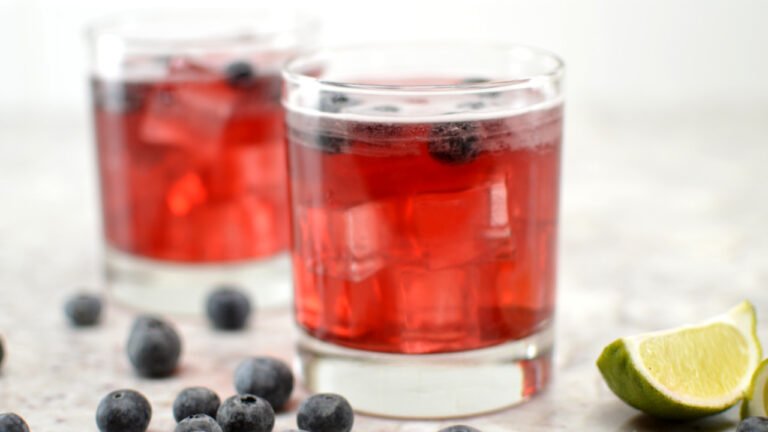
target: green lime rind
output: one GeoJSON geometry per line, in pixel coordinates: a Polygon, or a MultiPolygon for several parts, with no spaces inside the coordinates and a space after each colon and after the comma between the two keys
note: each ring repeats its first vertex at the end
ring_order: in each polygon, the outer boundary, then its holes
{"type": "Polygon", "coordinates": [[[675,419],[680,420],[700,418],[721,412],[738,403],[738,399],[728,404],[720,406],[692,406],[673,399],[652,386],[642,374],[637,370],[632,362],[624,339],[618,339],[610,344],[604,349],[597,362],[597,366],[610,389],[622,400],[629,405],[652,416],[665,419],[675,419]]]}
{"type": "Polygon", "coordinates": [[[764,359],[755,370],[745,397],[740,408],[740,415],[742,419],[751,416],[766,416],[768,413],[766,410],[765,401],[766,386],[768,383],[768,359],[764,359]]]}
{"type": "MultiPolygon", "coordinates": [[[[654,386],[638,368],[639,362],[631,357],[629,343],[636,344],[637,338],[623,338],[614,341],[605,348],[598,359],[597,366],[607,384],[614,394],[629,405],[652,416],[665,419],[684,420],[699,418],[719,413],[732,407],[746,397],[753,394],[754,380],[752,373],[743,380],[742,389],[735,388],[732,397],[703,402],[683,401],[654,386]]],[[[701,324],[716,322],[727,322],[740,329],[753,349],[750,359],[755,368],[762,357],[762,348],[756,333],[756,317],[753,305],[746,300],[725,314],[701,324]]],[[[747,408],[745,403],[742,407],[742,415],[755,411],[747,408]]],[[[638,335],[640,339],[649,335],[638,335]]]]}

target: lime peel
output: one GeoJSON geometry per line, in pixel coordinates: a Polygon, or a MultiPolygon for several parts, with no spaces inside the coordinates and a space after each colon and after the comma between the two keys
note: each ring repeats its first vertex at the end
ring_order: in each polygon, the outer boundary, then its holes
{"type": "Polygon", "coordinates": [[[750,385],[745,398],[742,403],[740,413],[742,418],[753,416],[766,416],[768,412],[766,405],[768,401],[768,388],[766,385],[768,382],[768,359],[764,359],[757,367],[751,379],[750,385]]]}
{"type": "Polygon", "coordinates": [[[672,419],[689,419],[711,415],[729,408],[743,398],[751,380],[752,372],[761,358],[761,349],[756,334],[756,322],[754,308],[749,302],[743,302],[728,312],[698,324],[618,339],[606,347],[598,360],[597,365],[609,387],[620,398],[630,405],[653,416],[672,419]],[[732,356],[735,349],[742,356],[732,356]]]}

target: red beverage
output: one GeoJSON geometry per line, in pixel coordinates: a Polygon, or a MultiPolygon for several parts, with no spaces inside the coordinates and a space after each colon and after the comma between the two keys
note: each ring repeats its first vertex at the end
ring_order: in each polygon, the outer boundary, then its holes
{"type": "MultiPolygon", "coordinates": [[[[559,172],[562,119],[562,107],[557,103],[515,112],[438,121],[395,118],[392,122],[368,121],[361,115],[344,118],[288,112],[289,159],[293,213],[293,252],[297,321],[308,334],[322,340],[360,350],[414,354],[454,352],[493,346],[532,335],[550,326],[554,308],[559,172]]],[[[397,111],[397,106],[377,106],[369,112],[397,111]]]]}
{"type": "Polygon", "coordinates": [[[110,80],[96,78],[92,81],[100,174],[104,228],[108,245],[124,253],[157,260],[191,263],[233,262],[274,255],[287,247],[288,240],[283,112],[279,101],[281,80],[275,73],[261,75],[249,63],[237,62],[218,68],[180,59],[171,59],[163,78],[110,80]]]}

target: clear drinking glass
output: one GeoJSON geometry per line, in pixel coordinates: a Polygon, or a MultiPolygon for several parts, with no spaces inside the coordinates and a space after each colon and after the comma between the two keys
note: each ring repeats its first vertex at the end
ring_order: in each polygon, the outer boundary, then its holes
{"type": "Polygon", "coordinates": [[[233,285],[250,293],[260,305],[288,304],[290,297],[288,246],[288,211],[280,69],[286,60],[311,44],[317,30],[313,20],[293,14],[262,11],[171,11],[128,14],[98,21],[88,31],[92,56],[91,79],[94,122],[100,177],[107,282],[116,298],[140,309],[170,312],[201,312],[204,297],[209,290],[221,285],[233,285]]]}
{"type": "Polygon", "coordinates": [[[455,45],[372,46],[319,52],[293,59],[284,70],[288,144],[296,318],[301,331],[299,353],[306,385],[313,391],[343,393],[358,411],[387,416],[414,418],[441,418],[483,413],[516,404],[540,390],[549,379],[553,338],[560,153],[562,129],[562,61],[546,51],[520,46],[455,45]]]}

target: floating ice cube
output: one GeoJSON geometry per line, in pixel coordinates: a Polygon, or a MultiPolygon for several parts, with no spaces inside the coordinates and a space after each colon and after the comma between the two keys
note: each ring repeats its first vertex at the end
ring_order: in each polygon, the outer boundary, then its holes
{"type": "Polygon", "coordinates": [[[420,255],[430,269],[440,269],[463,265],[486,255],[495,253],[499,247],[512,248],[509,222],[506,183],[501,179],[492,183],[461,191],[417,195],[411,198],[411,210],[408,222],[410,240],[420,251],[420,255]]]}
{"type": "Polygon", "coordinates": [[[323,273],[357,282],[364,280],[383,268],[391,235],[389,221],[393,210],[390,204],[371,202],[347,208],[319,207],[298,207],[300,247],[302,255],[308,258],[305,264],[311,266],[317,273],[323,273]]]}
{"type": "Polygon", "coordinates": [[[226,84],[218,73],[214,71],[203,72],[195,69],[193,75],[191,71],[175,72],[181,76],[176,80],[172,74],[167,82],[156,85],[148,98],[146,110],[142,125],[141,136],[144,141],[150,143],[180,146],[203,151],[215,149],[234,110],[238,97],[237,91],[226,84]]]}

